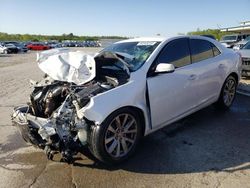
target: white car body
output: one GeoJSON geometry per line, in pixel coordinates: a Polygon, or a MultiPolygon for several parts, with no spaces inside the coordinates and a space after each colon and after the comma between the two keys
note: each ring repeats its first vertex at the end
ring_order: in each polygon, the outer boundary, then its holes
{"type": "Polygon", "coordinates": [[[23,106],[15,108],[12,116],[13,124],[19,127],[25,140],[44,149],[49,160],[53,158],[51,151],[61,151],[62,159],[70,163],[73,161],[73,157],[78,151],[77,147],[88,146],[93,155],[98,159],[107,163],[115,163],[123,161],[133,153],[141,136],[147,135],[215,102],[226,109],[231,106],[235,97],[236,88],[241,75],[241,58],[239,54],[232,50],[226,48],[218,42],[207,37],[197,36],[182,36],[168,39],[156,38],[141,38],[122,41],[104,49],[93,58],[80,53],[73,53],[57,50],[43,53],[38,56],[39,68],[49,75],[41,82],[34,82],[34,89],[30,96],[30,106],[23,106]]]}
{"type": "Polygon", "coordinates": [[[103,122],[108,115],[120,108],[129,106],[140,109],[143,113],[145,120],[145,130],[144,135],[151,133],[163,127],[207,106],[212,104],[218,100],[223,84],[228,76],[233,73],[237,75],[238,81],[241,73],[241,61],[238,54],[226,48],[218,42],[207,37],[195,36],[184,36],[184,39],[185,38],[206,40],[212,43],[220,50],[221,54],[215,57],[203,61],[179,68],[178,68],[172,73],[161,74],[154,77],[147,77],[147,73],[151,65],[165,45],[171,41],[176,39],[183,38],[183,36],[168,39],[156,38],[148,38],[130,39],[125,41],[121,41],[122,43],[140,41],[157,41],[161,42],[140,69],[131,73],[129,81],[125,84],[96,96],[92,97],[90,103],[81,109],[79,113],[83,118],[83,116],[99,125],[103,122]],[[148,96],[149,104],[147,104],[146,91],[148,92],[148,96]]]}

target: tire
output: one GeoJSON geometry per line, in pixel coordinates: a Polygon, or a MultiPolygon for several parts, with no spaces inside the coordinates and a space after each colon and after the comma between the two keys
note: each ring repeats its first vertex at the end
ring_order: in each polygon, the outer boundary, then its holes
{"type": "Polygon", "coordinates": [[[124,161],[130,157],[134,153],[139,142],[142,134],[142,122],[139,115],[136,111],[132,110],[129,108],[123,108],[114,112],[105,119],[103,123],[99,126],[92,126],[89,131],[88,142],[90,151],[97,159],[106,164],[112,165],[120,163],[124,161]]]}
{"type": "Polygon", "coordinates": [[[226,110],[230,108],[235,98],[236,93],[237,83],[236,79],[231,74],[230,77],[229,75],[223,85],[220,95],[220,96],[217,102],[216,101],[216,106],[222,109],[226,110]]]}

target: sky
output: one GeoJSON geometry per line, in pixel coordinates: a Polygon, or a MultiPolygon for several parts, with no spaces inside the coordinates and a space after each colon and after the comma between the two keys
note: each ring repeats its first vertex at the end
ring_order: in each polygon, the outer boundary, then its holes
{"type": "Polygon", "coordinates": [[[159,33],[162,36],[172,36],[185,33],[199,29],[215,29],[239,25],[240,21],[250,21],[250,0],[208,0],[153,0],[98,0],[42,0],[0,0],[0,32],[19,34],[34,34],[59,35],[72,33],[76,35],[101,36],[110,36],[114,35],[119,36],[135,37],[140,36],[154,36],[159,33]]]}

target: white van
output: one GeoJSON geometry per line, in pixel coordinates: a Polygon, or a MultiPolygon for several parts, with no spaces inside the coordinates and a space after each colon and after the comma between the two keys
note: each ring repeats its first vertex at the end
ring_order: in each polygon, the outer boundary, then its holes
{"type": "Polygon", "coordinates": [[[250,34],[234,34],[230,35],[227,35],[223,36],[221,40],[220,41],[222,44],[223,45],[228,48],[233,48],[236,43],[243,40],[249,36],[250,36],[250,34]]]}

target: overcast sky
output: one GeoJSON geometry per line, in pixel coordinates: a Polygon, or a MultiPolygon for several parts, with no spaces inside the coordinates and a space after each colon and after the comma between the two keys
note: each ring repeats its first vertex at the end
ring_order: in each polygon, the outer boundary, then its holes
{"type": "Polygon", "coordinates": [[[53,34],[60,35],[64,33],[73,33],[77,35],[114,35],[134,37],[135,36],[152,36],[158,34],[165,36],[171,36],[196,30],[198,28],[203,29],[236,26],[242,21],[250,20],[250,0],[211,0],[207,1],[203,0],[148,0],[124,0],[122,1],[116,0],[42,0],[38,1],[34,0],[0,0],[0,32],[14,33],[45,34],[53,34]]]}

